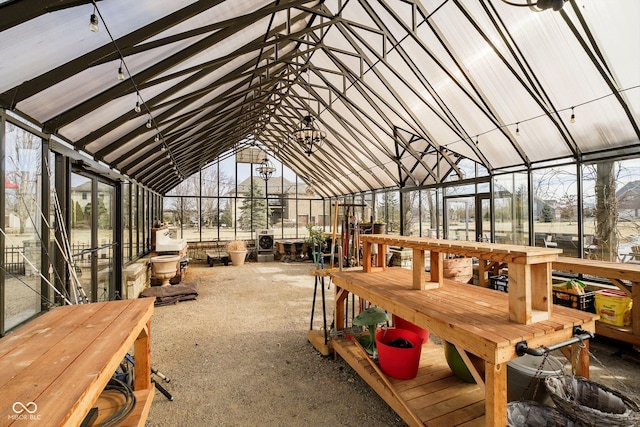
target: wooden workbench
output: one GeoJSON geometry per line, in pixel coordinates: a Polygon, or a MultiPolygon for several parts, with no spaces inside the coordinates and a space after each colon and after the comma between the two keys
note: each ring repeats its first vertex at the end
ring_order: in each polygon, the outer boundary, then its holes
{"type": "MultiPolygon", "coordinates": [[[[336,272],[331,275],[336,288],[335,327],[339,330],[345,327],[344,306],[345,300],[350,293],[430,331],[455,345],[484,392],[484,412],[478,415],[486,426],[506,426],[507,383],[506,362],[516,358],[515,344],[525,340],[529,347],[555,344],[573,337],[573,328],[577,326],[594,333],[597,315],[551,304],[551,262],[557,258],[558,251],[550,249],[468,242],[459,242],[397,236],[369,235],[363,237],[364,270],[357,272],[336,272]],[[442,277],[440,261],[442,253],[452,253],[508,263],[510,275],[514,270],[514,280],[510,277],[509,294],[448,280],[442,277]],[[390,244],[414,248],[413,270],[371,266],[370,244],[379,244],[378,253],[384,253],[384,246],[390,244]],[[513,312],[531,310],[532,302],[513,301],[513,295],[521,295],[522,300],[538,297],[544,316],[527,316],[513,312]],[[431,275],[424,272],[424,250],[431,250],[431,275]]],[[[582,351],[576,368],[580,374],[588,377],[589,364],[587,351],[582,351]]],[[[461,410],[453,404],[451,411],[461,410]]],[[[422,401],[421,406],[429,406],[422,401]]]]}
{"type": "Polygon", "coordinates": [[[151,379],[149,323],[153,310],[154,298],[139,299],[57,307],[0,340],[0,418],[2,426],[24,425],[24,421],[40,421],[42,426],[77,426],[81,424],[128,351],[134,347],[135,367],[134,388],[137,402],[133,412],[126,421],[126,425],[144,425],[154,394],[151,379]]]}
{"type": "Polygon", "coordinates": [[[632,311],[632,320],[630,326],[619,326],[611,325],[601,322],[596,323],[596,334],[632,344],[636,349],[640,349],[640,264],[609,262],[605,261],[581,259],[564,257],[560,257],[553,264],[554,270],[594,276],[608,279],[631,298],[633,302],[632,311]]]}

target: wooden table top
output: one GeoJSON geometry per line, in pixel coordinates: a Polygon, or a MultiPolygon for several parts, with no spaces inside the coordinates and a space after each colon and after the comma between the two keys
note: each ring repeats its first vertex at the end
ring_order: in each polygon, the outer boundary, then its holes
{"type": "Polygon", "coordinates": [[[593,260],[565,257],[559,257],[553,264],[553,268],[558,270],[570,272],[588,274],[600,277],[621,279],[633,282],[640,282],[640,264],[628,263],[621,263],[597,260],[593,260]]]}
{"type": "Polygon", "coordinates": [[[492,363],[502,363],[516,358],[515,344],[524,340],[532,347],[557,343],[572,337],[573,326],[579,326],[593,333],[598,315],[555,305],[548,320],[526,325],[509,321],[509,303],[508,294],[498,291],[445,279],[443,286],[436,289],[420,290],[411,289],[412,271],[396,267],[377,272],[365,273],[361,271],[337,272],[331,274],[336,285],[382,308],[434,333],[443,339],[462,346],[466,350],[492,363]]]}
{"type": "Polygon", "coordinates": [[[61,425],[78,402],[93,401],[102,390],[89,391],[108,381],[149,320],[153,312],[154,298],[137,299],[57,307],[10,334],[0,339],[0,387],[2,397],[0,401],[0,419],[5,421],[15,414],[13,406],[16,401],[23,404],[34,403],[29,409],[38,408],[31,416],[39,416],[44,425],[61,425]]]}
{"type": "Polygon", "coordinates": [[[361,235],[360,239],[364,242],[407,247],[424,250],[458,254],[467,257],[475,257],[487,260],[520,264],[529,264],[555,261],[562,252],[562,249],[534,247],[530,246],[477,242],[454,240],[436,239],[420,237],[380,234],[373,234],[369,235],[361,235]]]}

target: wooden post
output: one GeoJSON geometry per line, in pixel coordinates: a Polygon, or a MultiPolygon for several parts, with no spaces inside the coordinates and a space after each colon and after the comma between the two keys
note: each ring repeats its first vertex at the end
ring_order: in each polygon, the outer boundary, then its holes
{"type": "Polygon", "coordinates": [[[507,370],[506,363],[496,364],[489,362],[485,362],[485,383],[487,392],[485,403],[485,426],[507,426],[507,370]]]}
{"type": "Polygon", "coordinates": [[[336,200],[334,206],[334,213],[333,222],[331,247],[330,250],[331,254],[330,263],[330,268],[334,267],[335,250],[337,230],[338,214],[338,208],[339,204],[338,200],[336,200]]]}
{"type": "Polygon", "coordinates": [[[542,321],[548,320],[551,314],[552,304],[551,267],[551,263],[530,264],[524,264],[510,263],[508,271],[509,289],[509,319],[515,322],[526,325],[542,321]]]}
{"type": "Polygon", "coordinates": [[[134,355],[135,359],[134,380],[134,390],[142,390],[152,388],[151,383],[151,366],[150,343],[150,321],[148,321],[145,328],[142,329],[138,337],[134,343],[134,355]]]}
{"type": "Polygon", "coordinates": [[[425,262],[424,251],[421,249],[414,248],[413,251],[412,267],[413,273],[413,289],[421,290],[424,289],[425,279],[425,274],[424,269],[425,262]]]}
{"type": "Polygon", "coordinates": [[[335,288],[336,293],[335,296],[335,310],[334,314],[335,318],[335,329],[338,331],[344,329],[345,325],[345,321],[344,317],[345,311],[345,305],[344,301],[349,296],[349,292],[337,286],[335,288]]]}
{"type": "Polygon", "coordinates": [[[362,243],[363,247],[363,272],[371,272],[372,263],[371,258],[371,249],[372,245],[371,243],[367,241],[363,241],[362,243]]]}
{"type": "Polygon", "coordinates": [[[431,282],[439,283],[439,285],[443,283],[444,278],[443,274],[444,270],[443,261],[443,253],[431,250],[430,255],[430,270],[431,282]]]}

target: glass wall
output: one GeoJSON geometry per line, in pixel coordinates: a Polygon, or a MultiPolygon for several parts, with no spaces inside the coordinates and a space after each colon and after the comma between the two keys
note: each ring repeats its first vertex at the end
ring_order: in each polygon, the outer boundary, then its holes
{"type": "Polygon", "coordinates": [[[79,281],[80,290],[77,285],[71,291],[73,303],[76,293],[80,299],[83,292],[90,302],[94,300],[93,288],[91,285],[91,278],[93,274],[92,251],[92,201],[93,195],[92,180],[85,176],[74,173],[71,176],[71,184],[70,205],[71,211],[70,244],[71,252],[74,262],[76,275],[79,281]]]}
{"type": "Polygon", "coordinates": [[[582,195],[583,202],[584,252],[586,258],[625,262],[640,261],[640,161],[634,159],[621,161],[614,160],[586,165],[582,167],[583,182],[582,195]]]}
{"type": "Polygon", "coordinates": [[[3,250],[2,270],[4,281],[2,300],[3,328],[0,332],[14,327],[41,311],[41,300],[47,304],[47,297],[42,295],[40,274],[42,261],[41,254],[47,251],[47,247],[43,249],[41,235],[42,230],[41,223],[42,206],[41,201],[42,177],[42,140],[37,136],[7,121],[6,124],[4,151],[4,187],[3,202],[4,216],[2,224],[4,245],[3,250]]]}
{"type": "Polygon", "coordinates": [[[432,238],[438,238],[440,229],[438,219],[442,217],[437,214],[438,198],[438,190],[432,189],[425,189],[420,191],[419,215],[420,227],[420,236],[432,238]]]}
{"type": "Polygon", "coordinates": [[[128,182],[122,183],[122,212],[123,216],[122,227],[123,227],[122,234],[122,245],[123,261],[125,264],[133,259],[132,253],[131,236],[131,189],[132,185],[128,182]]]}
{"type": "Polygon", "coordinates": [[[528,179],[526,173],[513,173],[494,177],[494,204],[495,226],[495,242],[500,243],[524,245],[529,245],[529,202],[528,179]]]}
{"type": "Polygon", "coordinates": [[[558,166],[532,171],[533,188],[532,186],[533,198],[534,242],[535,246],[555,247],[563,250],[563,256],[581,257],[581,241],[579,233],[578,210],[578,183],[577,168],[574,164],[566,166],[558,166]]]}
{"type": "Polygon", "coordinates": [[[270,229],[276,239],[301,239],[307,236],[306,224],[311,223],[329,228],[331,224],[329,220],[329,212],[325,210],[322,200],[294,172],[277,161],[272,161],[275,168],[273,175],[265,181],[256,170],[258,164],[236,163],[231,156],[203,169],[201,174],[189,177],[163,198],[163,222],[176,231],[176,236],[192,241],[227,241],[235,239],[254,240],[256,230],[270,229]],[[196,196],[201,191],[202,196],[196,196]]]}
{"type": "Polygon", "coordinates": [[[114,270],[113,266],[114,260],[114,236],[115,190],[113,186],[97,181],[97,210],[95,214],[97,217],[97,249],[97,288],[96,301],[102,301],[112,300],[114,296],[114,270]]]}

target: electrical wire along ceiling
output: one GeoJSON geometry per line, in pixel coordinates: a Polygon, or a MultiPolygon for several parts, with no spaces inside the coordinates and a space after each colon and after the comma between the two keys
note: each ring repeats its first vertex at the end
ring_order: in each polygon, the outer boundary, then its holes
{"type": "Polygon", "coordinates": [[[560,159],[581,161],[639,155],[640,67],[640,3],[636,0],[509,0],[347,0],[303,1],[217,0],[166,2],[151,0],[106,0],[94,2],[73,0],[16,1],[0,2],[0,105],[31,121],[79,151],[162,194],[224,154],[252,145],[261,146],[313,185],[323,197],[382,188],[437,184],[456,171],[462,158],[472,160],[490,172],[521,169],[560,159]],[[322,147],[301,147],[295,133],[301,123],[316,126],[322,147]]]}

